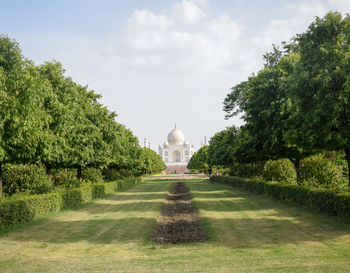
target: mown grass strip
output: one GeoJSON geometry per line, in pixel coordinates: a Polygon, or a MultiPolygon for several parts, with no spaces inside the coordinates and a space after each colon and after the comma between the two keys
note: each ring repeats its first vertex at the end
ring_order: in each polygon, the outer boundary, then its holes
{"type": "Polygon", "coordinates": [[[296,207],[276,201],[272,198],[254,194],[231,186],[193,179],[184,180],[190,192],[204,222],[215,234],[210,241],[192,244],[158,245],[149,240],[153,226],[160,215],[160,209],[169,190],[171,181],[149,180],[124,192],[114,194],[76,210],[64,211],[48,219],[0,237],[0,272],[145,272],[303,272],[350,272],[350,225],[337,218],[322,214],[300,207],[296,207]]]}

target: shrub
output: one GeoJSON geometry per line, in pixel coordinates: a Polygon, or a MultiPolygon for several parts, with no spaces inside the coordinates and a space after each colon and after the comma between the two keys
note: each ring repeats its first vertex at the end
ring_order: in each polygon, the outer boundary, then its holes
{"type": "Polygon", "coordinates": [[[276,181],[280,183],[287,184],[296,184],[296,172],[293,163],[288,159],[280,159],[276,160],[270,160],[265,163],[263,174],[263,179],[267,180],[268,181],[276,181]]]}
{"type": "Polygon", "coordinates": [[[61,208],[62,204],[61,199],[59,193],[50,193],[48,194],[35,195],[27,196],[16,196],[15,198],[6,200],[0,203],[0,230],[2,229],[19,223],[26,222],[38,217],[47,215],[51,213],[58,212],[61,208]]]}
{"type": "Polygon", "coordinates": [[[52,193],[37,195],[15,195],[11,197],[7,197],[0,201],[0,230],[22,222],[27,222],[33,219],[50,214],[51,213],[57,212],[63,209],[73,208],[89,201],[93,198],[103,197],[105,194],[113,192],[123,186],[131,185],[135,185],[142,182],[142,178],[129,178],[126,180],[120,180],[108,183],[87,185],[79,188],[64,190],[60,190],[52,193]]]}
{"type": "Polygon", "coordinates": [[[333,191],[324,189],[313,189],[303,186],[282,184],[274,182],[270,182],[259,180],[246,179],[237,177],[218,176],[214,176],[214,182],[222,183],[242,188],[255,193],[268,195],[283,201],[296,203],[314,209],[343,217],[350,218],[350,193],[337,193],[333,191]]]}
{"type": "Polygon", "coordinates": [[[134,177],[134,174],[132,170],[128,169],[120,169],[119,172],[120,173],[122,177],[120,178],[134,177]]]}
{"type": "Polygon", "coordinates": [[[58,170],[56,174],[54,176],[54,180],[55,186],[63,187],[68,189],[72,188],[76,188],[80,186],[81,183],[80,183],[79,179],[77,179],[76,171],[75,171],[68,169],[60,169],[62,170],[58,170]]]}
{"type": "Polygon", "coordinates": [[[348,173],[348,166],[347,162],[345,158],[345,154],[343,153],[336,157],[335,161],[335,165],[342,170],[344,178],[345,177],[346,177],[348,173]]]}
{"type": "Polygon", "coordinates": [[[10,195],[17,193],[36,194],[40,194],[47,193],[53,190],[53,183],[50,177],[46,174],[45,170],[42,166],[32,165],[14,165],[8,166],[4,175],[4,192],[10,195]]]}
{"type": "Polygon", "coordinates": [[[105,181],[113,181],[118,180],[123,178],[122,174],[117,170],[116,169],[108,168],[102,171],[103,176],[105,181]]]}
{"type": "Polygon", "coordinates": [[[341,185],[345,182],[343,177],[342,172],[338,167],[333,164],[331,160],[319,155],[315,155],[317,156],[312,156],[302,160],[300,168],[300,172],[302,184],[308,186],[329,189],[334,189],[341,185]]]}
{"type": "Polygon", "coordinates": [[[231,166],[230,170],[229,175],[234,176],[249,178],[261,178],[263,173],[264,167],[264,162],[258,162],[254,163],[250,163],[242,164],[237,163],[232,166],[231,166]]]}
{"type": "Polygon", "coordinates": [[[98,183],[102,183],[103,181],[103,177],[102,172],[100,169],[92,168],[87,168],[82,170],[82,178],[85,182],[86,181],[93,183],[93,184],[98,183]]]}

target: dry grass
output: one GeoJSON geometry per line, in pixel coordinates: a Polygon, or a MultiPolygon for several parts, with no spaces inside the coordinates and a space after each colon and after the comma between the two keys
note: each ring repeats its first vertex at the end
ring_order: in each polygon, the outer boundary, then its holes
{"type": "Polygon", "coordinates": [[[290,206],[271,199],[245,192],[241,190],[218,184],[210,184],[206,180],[186,180],[186,185],[190,188],[194,203],[200,210],[204,225],[213,238],[209,242],[183,245],[156,245],[149,240],[152,228],[160,214],[160,210],[170,186],[171,180],[150,181],[123,192],[117,193],[76,210],[63,212],[55,216],[25,226],[0,237],[0,272],[179,272],[346,272],[350,272],[350,224],[333,217],[290,206]]]}

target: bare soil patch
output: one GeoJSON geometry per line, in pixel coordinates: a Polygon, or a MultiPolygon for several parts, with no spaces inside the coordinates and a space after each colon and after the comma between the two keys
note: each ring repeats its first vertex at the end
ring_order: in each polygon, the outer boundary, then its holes
{"type": "Polygon", "coordinates": [[[175,244],[197,242],[202,242],[208,240],[209,238],[208,234],[204,231],[200,223],[200,219],[197,208],[192,203],[191,196],[188,189],[183,182],[174,182],[168,195],[166,200],[161,209],[162,216],[158,219],[157,224],[153,229],[152,236],[152,241],[158,243],[164,244],[169,243],[175,244]]]}

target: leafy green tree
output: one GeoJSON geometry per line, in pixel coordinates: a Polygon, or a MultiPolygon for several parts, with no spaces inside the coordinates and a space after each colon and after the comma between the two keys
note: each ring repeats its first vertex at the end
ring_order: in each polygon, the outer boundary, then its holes
{"type": "Polygon", "coordinates": [[[151,149],[146,147],[141,149],[141,155],[139,159],[139,167],[141,172],[145,174],[149,174],[156,173],[165,169],[166,169],[166,166],[164,162],[160,156],[154,151],[151,149]]]}
{"type": "Polygon", "coordinates": [[[43,128],[47,122],[47,117],[42,108],[44,102],[43,98],[43,94],[49,91],[47,87],[40,78],[36,66],[31,62],[23,58],[21,51],[17,43],[6,36],[0,34],[0,83],[1,87],[0,96],[0,177],[0,195],[2,191],[2,164],[7,162],[12,163],[34,163],[39,161],[36,155],[37,146],[43,128]]]}
{"type": "Polygon", "coordinates": [[[142,150],[139,145],[138,139],[133,135],[131,131],[124,126],[115,122],[116,123],[112,123],[114,128],[112,131],[110,143],[111,151],[112,155],[112,159],[109,165],[110,168],[119,170],[122,169],[132,170],[136,173],[138,169],[139,159],[142,153],[142,150]]]}
{"type": "Polygon", "coordinates": [[[245,133],[240,135],[239,140],[243,141],[244,145],[236,149],[236,158],[241,157],[241,160],[248,159],[255,161],[264,161],[270,159],[286,158],[291,159],[299,175],[300,160],[313,152],[305,146],[297,146],[290,141],[291,137],[287,137],[287,134],[290,130],[292,122],[295,129],[299,125],[294,117],[296,110],[288,91],[291,76],[295,65],[299,59],[299,54],[292,53],[285,55],[274,46],[274,51],[265,55],[265,68],[260,71],[257,75],[252,75],[247,81],[237,85],[227,97],[224,102],[224,109],[227,113],[227,118],[239,113],[243,113],[243,118],[246,123],[243,128],[245,133]],[[247,158],[247,151],[251,152],[247,158]]]}
{"type": "MultiPolygon", "coordinates": [[[[295,97],[298,108],[298,117],[303,120],[303,125],[299,128],[298,133],[299,139],[306,139],[308,145],[329,150],[343,150],[349,167],[350,165],[350,81],[349,75],[350,71],[350,18],[348,14],[343,18],[341,14],[337,12],[330,12],[323,18],[317,17],[315,21],[311,24],[306,32],[301,34],[296,37],[300,52],[300,61],[296,64],[292,82],[292,92],[295,97]]],[[[349,186],[350,184],[350,171],[349,173],[349,186]]]]}
{"type": "Polygon", "coordinates": [[[200,170],[202,171],[206,171],[209,167],[209,157],[208,152],[209,146],[203,146],[196,152],[193,155],[190,159],[188,163],[187,168],[192,169],[200,170]]]}
{"type": "Polygon", "coordinates": [[[219,165],[227,167],[231,166],[235,160],[234,157],[234,147],[236,139],[237,134],[237,130],[234,126],[221,131],[217,133],[211,138],[209,142],[208,153],[208,160],[211,165],[219,165]]]}
{"type": "Polygon", "coordinates": [[[71,78],[64,76],[65,71],[60,63],[56,62],[48,62],[40,67],[41,76],[48,81],[54,94],[45,97],[45,110],[50,117],[50,122],[43,132],[43,136],[38,153],[42,161],[46,166],[48,172],[53,167],[74,167],[78,169],[77,176],[81,179],[81,169],[86,166],[95,167],[104,166],[108,165],[108,160],[110,156],[108,148],[103,138],[103,130],[108,122],[110,122],[108,110],[96,101],[101,97],[92,91],[88,91],[87,88],[73,82],[71,78]]]}

